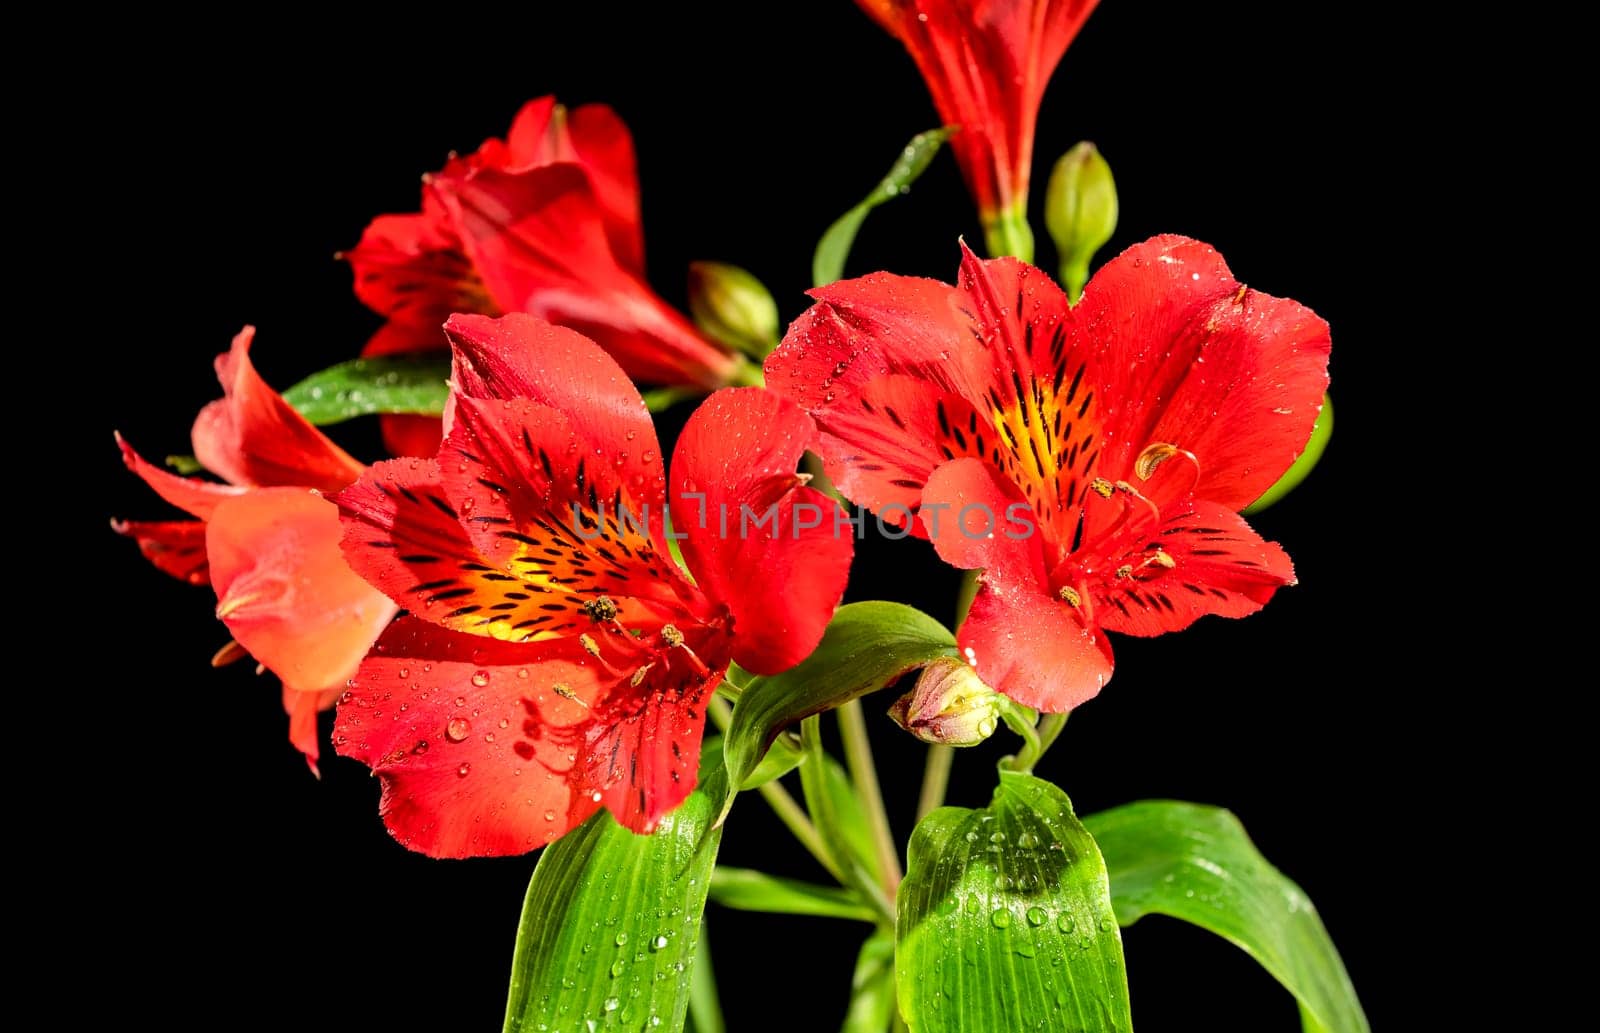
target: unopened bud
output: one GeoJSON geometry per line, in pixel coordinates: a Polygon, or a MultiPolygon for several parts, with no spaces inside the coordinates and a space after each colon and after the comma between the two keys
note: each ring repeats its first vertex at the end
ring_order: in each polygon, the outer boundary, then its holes
{"type": "Polygon", "coordinates": [[[1057,247],[1061,279],[1075,304],[1089,278],[1089,265],[1094,255],[1111,237],[1116,227],[1118,212],[1117,194],[1110,167],[1093,144],[1085,141],[1072,148],[1055,165],[1047,185],[1045,208],[1046,226],[1057,247]]]}
{"type": "Polygon", "coordinates": [[[955,746],[977,745],[995,732],[1000,715],[999,695],[982,681],[971,666],[959,659],[945,658],[934,662],[925,667],[912,691],[903,696],[890,708],[889,715],[903,728],[925,742],[955,746]]]}
{"type": "Polygon", "coordinates": [[[776,304],[767,288],[753,275],[740,267],[723,263],[703,261],[690,263],[690,311],[699,329],[718,342],[761,360],[777,345],[779,338],[779,316],[776,304]]]}

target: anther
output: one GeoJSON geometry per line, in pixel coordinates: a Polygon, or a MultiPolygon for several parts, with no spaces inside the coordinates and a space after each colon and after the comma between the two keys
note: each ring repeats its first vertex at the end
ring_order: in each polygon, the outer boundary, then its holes
{"type": "Polygon", "coordinates": [[[668,648],[681,646],[684,642],[684,634],[672,624],[664,624],[660,632],[662,641],[668,648]]]}
{"type": "Polygon", "coordinates": [[[644,680],[651,669],[655,666],[655,662],[653,661],[643,665],[634,672],[630,679],[630,686],[637,688],[644,680]]]}
{"type": "Polygon", "coordinates": [[[582,604],[583,611],[594,621],[601,622],[613,620],[617,616],[618,608],[615,602],[608,596],[601,595],[582,604]]]}
{"type": "Polygon", "coordinates": [[[1090,486],[1092,490],[1103,498],[1110,499],[1114,493],[1116,487],[1109,481],[1104,478],[1097,477],[1091,482],[1090,486]]]}
{"type": "Polygon", "coordinates": [[[579,635],[579,639],[580,643],[586,652],[593,656],[600,657],[600,649],[594,638],[585,633],[579,635]]]}
{"type": "Polygon", "coordinates": [[[1077,590],[1070,586],[1063,586],[1059,591],[1059,597],[1069,605],[1075,609],[1080,608],[1082,604],[1082,600],[1080,595],[1077,590]]]}
{"type": "Polygon", "coordinates": [[[1115,572],[1115,576],[1120,579],[1124,579],[1130,577],[1134,568],[1129,564],[1125,564],[1118,567],[1115,572]]]}
{"type": "Polygon", "coordinates": [[[556,683],[551,687],[557,695],[576,703],[583,707],[587,708],[588,704],[578,697],[574,690],[562,683],[556,683]]]}

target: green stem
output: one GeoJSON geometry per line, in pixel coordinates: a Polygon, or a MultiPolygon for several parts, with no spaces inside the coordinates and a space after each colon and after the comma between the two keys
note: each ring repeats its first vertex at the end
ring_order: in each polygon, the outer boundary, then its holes
{"type": "Polygon", "coordinates": [[[935,744],[929,746],[916,815],[918,822],[930,812],[943,804],[955,753],[954,747],[935,744]]]}
{"type": "Polygon", "coordinates": [[[776,779],[762,785],[757,790],[773,811],[801,844],[829,873],[840,885],[848,885],[843,873],[833,861],[821,836],[800,805],[776,779]]]}
{"type": "Polygon", "coordinates": [[[1039,725],[1040,744],[1039,757],[1041,758],[1063,731],[1069,715],[1065,713],[1059,714],[1042,714],[1039,725]]]}
{"type": "MultiPolygon", "coordinates": [[[[775,814],[809,853],[841,884],[845,884],[843,874],[833,861],[820,834],[798,802],[787,792],[776,779],[759,786],[757,791],[775,814]]],[[[726,700],[714,695],[708,705],[707,711],[720,730],[726,734],[732,719],[732,709],[726,700]]]]}
{"type": "Polygon", "coordinates": [[[1013,209],[984,216],[982,220],[987,250],[991,258],[1010,256],[1018,258],[1025,262],[1032,263],[1034,251],[1034,237],[1021,204],[1013,209]]]}
{"type": "Polygon", "coordinates": [[[894,922],[892,896],[875,880],[842,834],[842,823],[834,807],[828,784],[827,768],[832,762],[822,746],[820,715],[811,715],[802,720],[800,728],[801,747],[806,756],[799,772],[806,803],[813,825],[817,827],[822,844],[843,876],[838,880],[877,912],[881,924],[892,929],[894,922]]]}
{"type": "Polygon", "coordinates": [[[884,876],[884,887],[888,896],[893,899],[901,877],[899,858],[877,777],[862,706],[858,700],[851,700],[838,709],[841,732],[849,771],[872,834],[879,867],[884,876]]]}

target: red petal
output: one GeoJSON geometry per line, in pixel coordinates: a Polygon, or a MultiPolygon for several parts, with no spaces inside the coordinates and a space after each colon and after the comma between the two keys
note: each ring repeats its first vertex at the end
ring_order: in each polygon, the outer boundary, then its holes
{"type": "Polygon", "coordinates": [[[545,587],[530,587],[497,570],[477,553],[443,492],[437,461],[399,458],[373,465],[360,481],[331,498],[342,510],[344,558],[354,570],[406,609],[448,627],[483,630],[501,637],[530,636],[553,625],[570,608],[564,603],[553,603],[553,613],[540,610],[545,587]],[[510,622],[490,625],[486,614],[503,616],[510,622]],[[514,603],[508,610],[491,610],[492,605],[514,603]]]}
{"type": "Polygon", "coordinates": [[[853,527],[835,519],[838,505],[804,483],[795,471],[802,454],[816,436],[811,419],[792,402],[757,388],[719,390],[691,415],[678,441],[672,467],[674,525],[688,536],[681,542],[683,555],[701,590],[730,609],[735,621],[734,659],[755,674],[773,674],[796,664],[813,650],[843,591],[852,555],[853,527]],[[757,522],[771,512],[773,519],[757,522]]]}
{"type": "Polygon", "coordinates": [[[1111,644],[1083,620],[1081,613],[1045,591],[1041,582],[992,570],[986,573],[969,613],[958,634],[958,642],[985,682],[1017,701],[1048,713],[1066,712],[1096,695],[1112,674],[1111,644]]]}
{"type": "Polygon", "coordinates": [[[259,378],[247,355],[255,329],[248,326],[235,337],[230,351],[218,357],[215,365],[226,397],[204,407],[195,423],[192,436],[195,455],[204,466],[235,485],[302,486],[334,491],[358,478],[363,466],[310,424],[259,378]]]}
{"type": "Polygon", "coordinates": [[[974,458],[963,458],[941,465],[928,481],[919,518],[941,558],[952,565],[964,569],[1001,568],[1015,577],[1043,582],[1045,578],[1042,537],[1035,525],[1032,512],[1013,487],[987,463],[974,458]]]}
{"type": "Polygon", "coordinates": [[[380,813],[394,837],[406,847],[437,857],[517,855],[538,848],[579,824],[599,807],[592,791],[577,789],[573,772],[586,762],[591,735],[598,735],[592,709],[611,683],[598,677],[594,661],[572,640],[523,646],[449,632],[419,620],[403,618],[395,622],[360,668],[340,706],[335,729],[336,751],[369,765],[384,784],[380,813]]]}
{"type": "Polygon", "coordinates": [[[1114,436],[1100,465],[1103,477],[1128,478],[1139,451],[1152,442],[1167,442],[1192,452],[1200,461],[1200,480],[1193,493],[1237,511],[1256,499],[1289,467],[1307,442],[1328,381],[1326,370],[1330,345],[1328,325],[1303,305],[1242,288],[1214,248],[1186,238],[1165,235],[1130,248],[1095,273],[1074,313],[1085,339],[1077,347],[1093,346],[1097,353],[1101,396],[1111,404],[1102,419],[1114,436]]]}
{"type": "Polygon", "coordinates": [[[381,811],[395,838],[410,848],[441,857],[517,854],[539,847],[578,825],[603,803],[629,828],[646,833],[693,789],[704,725],[704,705],[721,673],[697,674],[684,665],[658,665],[637,685],[616,675],[572,639],[519,646],[455,633],[406,617],[393,625],[361,668],[340,706],[335,738],[338,751],[370,765],[385,785],[381,811]]]}
{"type": "Polygon", "coordinates": [[[583,606],[600,595],[610,596],[621,608],[619,619],[630,628],[648,631],[682,610],[680,595],[691,596],[693,590],[678,577],[661,537],[662,512],[635,498],[624,483],[626,464],[577,437],[564,413],[523,399],[494,400],[459,397],[455,424],[440,454],[444,494],[465,517],[462,523],[479,556],[503,571],[502,586],[516,589],[509,603],[534,592],[525,607],[498,602],[475,616],[471,627],[485,626],[498,637],[512,638],[514,618],[558,616],[588,624],[583,606]],[[644,534],[628,521],[633,518],[652,529],[644,534]]]}
{"type": "Polygon", "coordinates": [[[1127,577],[1107,579],[1096,591],[1096,615],[1105,629],[1136,635],[1149,636],[1184,628],[1206,613],[1239,618],[1259,610],[1281,586],[1295,583],[1292,563],[1279,545],[1262,540],[1235,512],[1214,503],[1192,500],[1163,521],[1161,529],[1129,551],[1117,566],[1134,568],[1127,577]],[[1157,548],[1172,560],[1173,567],[1147,562],[1157,548]]]}
{"type": "Polygon", "coordinates": [[[148,484],[162,499],[202,520],[209,518],[211,514],[223,501],[243,494],[250,489],[244,487],[228,485],[175,475],[152,464],[140,457],[120,435],[116,433],[115,438],[128,468],[148,484]]]}
{"type": "Polygon", "coordinates": [[[198,521],[136,522],[112,520],[112,528],[116,533],[135,539],[143,555],[160,570],[191,584],[207,584],[208,569],[205,545],[205,525],[198,521]]]}
{"type": "MultiPolygon", "coordinates": [[[[896,506],[914,510],[927,476],[944,460],[977,451],[980,425],[963,395],[963,375],[951,359],[973,343],[972,320],[955,288],[935,281],[879,273],[812,291],[820,302],[796,320],[764,366],[768,387],[799,402],[815,419],[821,433],[820,447],[829,476],[844,495],[898,524],[896,506]]],[[[995,440],[984,422],[984,448],[992,448],[995,440]]]]}
{"type": "Polygon", "coordinates": [[[353,268],[355,293],[368,307],[392,320],[417,326],[439,326],[452,311],[494,312],[493,302],[472,266],[442,204],[424,192],[424,212],[378,216],[366,228],[359,243],[345,255],[353,268]]]}
{"type": "Polygon", "coordinates": [[[561,162],[581,164],[601,209],[611,249],[623,267],[643,274],[643,245],[636,163],[632,139],[627,127],[611,108],[601,105],[584,105],[569,113],[550,96],[529,101],[518,114],[507,137],[508,160],[502,170],[513,173],[561,162]]]}
{"type": "Polygon", "coordinates": [[[591,799],[598,797],[620,823],[638,833],[651,833],[661,819],[688,796],[695,784],[705,720],[704,706],[721,680],[722,670],[700,676],[683,664],[670,669],[653,668],[641,686],[622,689],[626,696],[603,707],[601,722],[592,730],[587,749],[574,773],[574,785],[591,799]]]}
{"type": "Polygon", "coordinates": [[[602,453],[618,472],[631,498],[659,512],[664,498],[664,468],[653,424],[641,395],[615,361],[591,341],[573,331],[524,314],[514,314],[498,319],[466,315],[453,317],[445,327],[455,349],[454,380],[461,395],[482,398],[524,398],[563,413],[590,451],[602,453]]]}
{"type": "Polygon", "coordinates": [[[608,106],[593,104],[578,107],[571,113],[568,124],[572,147],[588,175],[606,224],[606,230],[613,254],[624,268],[642,276],[644,271],[644,250],[635,152],[631,135],[618,115],[608,106]]]}
{"type": "Polygon", "coordinates": [[[302,753],[312,773],[320,778],[318,763],[320,759],[320,737],[318,733],[317,716],[320,711],[331,709],[344,690],[342,683],[339,687],[319,692],[303,692],[284,687],[282,697],[283,706],[288,719],[288,737],[291,744],[302,753]]]}
{"type": "Polygon", "coordinates": [[[698,334],[687,321],[658,298],[642,280],[619,264],[608,243],[604,217],[584,169],[576,164],[558,164],[513,175],[484,168],[468,176],[436,180],[441,195],[454,212],[476,266],[502,310],[531,312],[582,332],[608,351],[631,377],[644,382],[714,386],[724,383],[736,365],[730,356],[698,334]]]}
{"type": "Polygon", "coordinates": [[[304,489],[276,488],[258,490],[220,505],[205,526],[212,584],[218,593],[218,614],[236,639],[258,661],[276,673],[290,690],[317,691],[342,686],[397,609],[391,602],[347,567],[341,554],[338,512],[332,503],[304,489]]]}
{"type": "Polygon", "coordinates": [[[552,94],[526,102],[514,118],[506,139],[507,167],[510,171],[518,171],[573,159],[571,143],[565,128],[565,117],[552,94]]]}

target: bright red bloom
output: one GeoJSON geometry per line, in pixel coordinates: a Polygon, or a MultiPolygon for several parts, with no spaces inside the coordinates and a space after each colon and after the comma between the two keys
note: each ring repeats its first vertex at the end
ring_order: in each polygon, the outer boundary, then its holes
{"type": "Polygon", "coordinates": [[[859,5],[905,46],[921,71],[942,121],[961,128],[950,141],[966,181],[979,206],[986,228],[1007,215],[1024,218],[1030,177],[1034,134],[1039,106],[1052,73],[1098,0],[858,0],[859,5]]]}
{"type": "Polygon", "coordinates": [[[1113,670],[1106,630],[1145,636],[1183,628],[1206,613],[1238,617],[1255,611],[1295,575],[1284,551],[1256,535],[1236,513],[1272,485],[1305,445],[1327,384],[1328,328],[1311,310],[1240,286],[1215,250],[1195,241],[1169,235],[1134,246],[1097,272],[1075,308],[1047,274],[1013,259],[982,261],[965,251],[958,285],[882,274],[825,286],[765,364],[769,387],[797,399],[817,420],[828,472],[843,494],[891,519],[917,514],[917,528],[953,566],[986,571],[959,641],[985,681],[1019,701],[1050,712],[1064,712],[1096,694],[1113,670]]]}
{"type": "Polygon", "coordinates": [[[315,771],[319,753],[314,715],[332,703],[397,607],[346,567],[339,546],[338,510],[315,491],[335,491],[357,479],[365,468],[312,426],[260,379],[248,357],[254,328],[246,327],[215,363],[225,396],[203,408],[191,434],[196,457],[229,484],[176,476],[145,461],[118,437],[126,464],[167,501],[199,519],[193,521],[113,522],[113,529],[132,538],[159,569],[194,584],[212,583],[218,597],[217,614],[245,651],[282,679],[291,740],[315,771]]]}
{"type": "MultiPolygon", "coordinates": [[[[365,304],[389,320],[367,345],[367,355],[446,348],[441,327],[450,314],[529,312],[582,331],[606,349],[632,378],[645,383],[694,385],[710,389],[727,382],[736,361],[651,291],[645,280],[635,152],[627,128],[609,107],[587,104],[569,113],[550,96],[530,101],[518,114],[505,141],[490,139],[471,155],[451,160],[441,172],[425,177],[421,212],[376,217],[347,256],[353,267],[356,293],[365,304]]],[[[385,438],[396,453],[429,456],[437,449],[439,422],[423,417],[385,417],[385,438]]]]}
{"type": "Polygon", "coordinates": [[[357,674],[338,710],[337,749],[368,764],[385,783],[381,810],[392,834],[406,846],[436,856],[503,855],[532,851],[580,823],[603,805],[632,830],[647,832],[693,788],[708,700],[732,660],[756,673],[777,673],[804,658],[817,643],[846,583],[852,541],[831,527],[832,504],[794,472],[802,452],[816,439],[813,422],[794,403],[758,389],[728,389],[712,395],[688,420],[673,455],[671,499],[654,429],[638,391],[612,359],[582,335],[516,313],[499,319],[458,314],[445,327],[455,350],[455,416],[436,460],[400,459],[381,463],[336,497],[346,521],[344,546],[351,565],[413,614],[396,622],[357,674]],[[669,511],[692,582],[672,560],[663,520],[669,511]]]}

